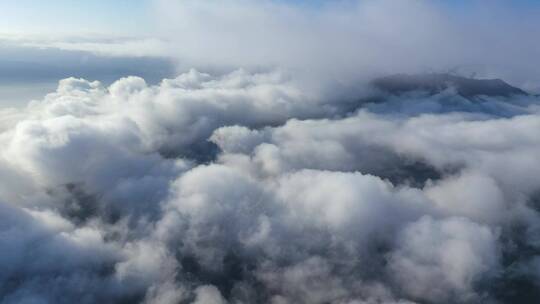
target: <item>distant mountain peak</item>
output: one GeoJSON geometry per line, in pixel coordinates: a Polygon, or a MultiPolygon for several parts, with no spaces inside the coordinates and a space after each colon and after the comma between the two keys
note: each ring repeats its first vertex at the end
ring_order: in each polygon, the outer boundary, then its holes
{"type": "Polygon", "coordinates": [[[475,79],[458,76],[445,73],[429,73],[427,74],[396,74],[376,79],[372,81],[372,85],[378,89],[394,95],[398,95],[409,92],[418,91],[425,91],[431,94],[436,94],[451,88],[455,89],[458,94],[468,98],[479,96],[500,96],[507,97],[515,95],[528,95],[528,93],[518,88],[514,87],[500,79],[475,79]]]}

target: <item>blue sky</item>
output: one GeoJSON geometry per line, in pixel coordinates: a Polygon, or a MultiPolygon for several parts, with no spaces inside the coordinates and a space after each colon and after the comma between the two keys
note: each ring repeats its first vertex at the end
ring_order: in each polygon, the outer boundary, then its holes
{"type": "Polygon", "coordinates": [[[37,34],[43,33],[131,33],[136,31],[147,30],[150,25],[151,5],[151,0],[96,0],[88,1],[66,0],[20,0],[16,1],[0,0],[0,32],[8,33],[12,32],[37,34]]]}
{"type": "MultiPolygon", "coordinates": [[[[84,0],[80,1],[74,0],[20,0],[16,1],[6,0],[0,0],[0,33],[12,33],[45,34],[49,33],[68,34],[100,33],[117,34],[146,34],[152,31],[153,17],[152,0],[84,0]]],[[[529,10],[533,8],[540,8],[540,0],[487,1],[455,0],[432,0],[438,2],[446,9],[465,13],[467,9],[479,5],[490,5],[496,2],[506,7],[518,10],[529,10]]],[[[274,0],[280,2],[286,2],[305,5],[313,7],[314,3],[318,4],[335,2],[340,0],[274,0]]]]}

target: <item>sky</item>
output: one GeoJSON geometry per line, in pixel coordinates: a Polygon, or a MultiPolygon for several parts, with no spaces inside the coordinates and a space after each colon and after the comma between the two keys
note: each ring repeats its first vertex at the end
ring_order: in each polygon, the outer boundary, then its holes
{"type": "MultiPolygon", "coordinates": [[[[64,34],[99,33],[104,34],[108,33],[119,34],[148,34],[152,32],[156,17],[153,13],[156,2],[161,2],[154,0],[95,0],[91,1],[57,0],[44,1],[36,0],[22,0],[18,1],[0,0],[0,33],[51,34],[49,33],[64,34]]],[[[460,13],[466,13],[468,8],[495,2],[503,3],[505,7],[522,11],[540,8],[540,2],[533,0],[496,1],[438,0],[433,0],[449,10],[456,10],[460,13]]],[[[277,0],[273,2],[290,4],[310,9],[347,1],[339,0],[317,0],[313,1],[301,0],[277,0]]]]}
{"type": "MultiPolygon", "coordinates": [[[[89,1],[54,0],[50,1],[27,0],[14,1],[0,0],[0,107],[21,106],[33,99],[37,99],[54,90],[60,79],[70,77],[81,77],[103,81],[109,83],[123,76],[134,74],[140,75],[152,82],[159,81],[162,77],[172,77],[174,68],[163,59],[148,58],[138,59],[131,56],[101,56],[92,52],[73,50],[64,50],[60,47],[42,44],[43,41],[58,43],[64,43],[68,41],[88,42],[116,40],[120,37],[145,37],[153,34],[152,29],[151,2],[146,0],[89,1]],[[23,42],[19,39],[30,39],[23,42]]],[[[153,57],[152,54],[145,53],[141,55],[153,57]]]]}
{"type": "Polygon", "coordinates": [[[390,73],[458,70],[488,78],[503,78],[515,85],[534,91],[540,90],[537,66],[531,63],[540,48],[534,37],[538,35],[540,2],[527,0],[507,1],[444,1],[328,0],[309,1],[301,0],[283,0],[267,1],[235,0],[225,1],[161,0],[75,1],[61,0],[43,1],[33,0],[9,1],[1,0],[0,6],[0,73],[9,76],[14,66],[18,66],[16,77],[7,82],[0,80],[0,87],[13,84],[14,79],[30,79],[35,87],[23,91],[29,93],[16,98],[11,87],[0,91],[0,103],[13,105],[9,100],[17,99],[17,103],[36,97],[54,88],[61,75],[97,79],[107,83],[115,76],[136,75],[155,79],[197,68],[202,70],[228,72],[238,68],[255,69],[282,68],[293,72],[301,81],[315,83],[315,87],[332,86],[336,83],[354,84],[377,75],[390,73]],[[55,73],[36,73],[51,76],[36,83],[35,68],[53,66],[55,73]],[[148,71],[146,62],[156,60],[157,71],[148,71]],[[88,58],[105,57],[97,60],[108,64],[90,64],[88,58]],[[127,66],[125,62],[134,62],[143,57],[143,63],[127,66]],[[168,60],[171,66],[164,69],[162,60],[168,60]],[[404,55],[409,60],[395,60],[404,55]],[[72,58],[63,62],[61,57],[72,58]]]}
{"type": "Polygon", "coordinates": [[[28,0],[15,1],[3,0],[0,3],[1,24],[2,32],[29,34],[59,34],[110,33],[114,34],[129,33],[138,33],[142,30],[146,31],[150,25],[149,9],[151,2],[147,0],[121,0],[111,1],[101,0],[89,1],[55,0],[50,1],[28,0]]]}

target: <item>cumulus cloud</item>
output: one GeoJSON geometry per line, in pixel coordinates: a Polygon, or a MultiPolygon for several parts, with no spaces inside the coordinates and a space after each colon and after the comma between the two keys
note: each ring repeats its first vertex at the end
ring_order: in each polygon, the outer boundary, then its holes
{"type": "Polygon", "coordinates": [[[508,15],[495,25],[485,20],[501,16],[505,4],[477,2],[469,15],[460,15],[440,2],[414,1],[348,1],[293,4],[283,1],[154,1],[160,27],[158,38],[143,41],[125,40],[17,41],[21,45],[84,51],[112,55],[156,55],[174,57],[182,74],[158,82],[131,75],[110,83],[72,77],[61,80],[56,90],[20,109],[0,109],[0,303],[142,303],[149,304],[300,303],[395,304],[430,303],[507,303],[540,301],[540,179],[540,97],[524,94],[466,96],[450,83],[433,92],[420,88],[406,92],[391,92],[366,84],[372,76],[386,73],[437,70],[474,65],[481,76],[508,76],[511,81],[525,87],[539,80],[534,72],[539,45],[535,39],[517,41],[521,32],[538,33],[537,21],[528,15],[508,15]],[[207,67],[209,72],[187,67],[207,67]]]}
{"type": "Polygon", "coordinates": [[[467,302],[480,300],[479,295],[470,293],[476,280],[481,277],[485,280],[490,275],[496,274],[499,263],[499,252],[496,241],[496,235],[487,227],[481,226],[463,218],[449,218],[435,222],[429,217],[423,217],[418,221],[410,224],[399,234],[398,249],[391,254],[389,268],[395,274],[395,278],[405,291],[417,298],[434,302],[467,302]]]}
{"type": "MultiPolygon", "coordinates": [[[[511,291],[514,285],[537,286],[540,218],[538,211],[540,141],[535,132],[540,126],[536,97],[488,98],[482,102],[500,105],[489,110],[471,101],[447,108],[448,100],[463,100],[449,90],[441,94],[401,97],[414,111],[382,105],[395,102],[400,96],[383,96],[376,109],[372,103],[358,103],[353,108],[305,92],[283,72],[251,73],[242,70],[218,76],[193,70],[151,86],[139,77],[123,78],[107,87],[100,83],[73,78],[60,81],[57,91],[21,110],[2,111],[0,167],[1,245],[6,249],[1,256],[0,294],[4,303],[93,303],[97,302],[124,303],[441,303],[505,302],[517,299],[511,291]],[[424,104],[438,105],[435,112],[424,104]]],[[[537,295],[529,290],[527,296],[533,300],[537,295]]]]}

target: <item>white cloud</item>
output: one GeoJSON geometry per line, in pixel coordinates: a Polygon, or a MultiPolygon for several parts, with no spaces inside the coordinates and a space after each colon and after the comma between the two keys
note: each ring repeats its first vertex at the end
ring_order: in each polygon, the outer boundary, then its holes
{"type": "Polygon", "coordinates": [[[8,269],[0,277],[1,293],[8,303],[30,301],[57,302],[118,302],[167,303],[185,302],[356,303],[469,302],[481,299],[497,301],[498,295],[488,283],[511,284],[516,276],[535,283],[539,277],[523,270],[535,257],[519,255],[530,248],[537,249],[540,218],[537,210],[540,142],[536,134],[540,121],[534,96],[488,111],[471,103],[460,103],[458,108],[445,108],[450,92],[429,97],[406,97],[406,103],[429,102],[443,110],[431,111],[419,106],[411,112],[392,107],[352,111],[341,103],[332,103],[314,92],[309,92],[281,72],[250,73],[242,70],[219,76],[192,71],[151,86],[139,77],[122,78],[107,88],[101,83],[72,78],[61,81],[57,90],[22,110],[6,112],[0,135],[0,178],[4,181],[0,187],[0,244],[11,249],[0,255],[0,265],[8,269]],[[501,257],[513,260],[512,272],[501,257]]]}
{"type": "Polygon", "coordinates": [[[481,75],[502,77],[517,84],[529,86],[531,82],[539,82],[534,62],[540,45],[530,37],[538,33],[538,23],[535,13],[513,8],[510,4],[475,1],[462,9],[450,9],[445,3],[425,1],[380,1],[372,0],[364,1],[350,0],[301,5],[283,1],[264,1],[236,0],[228,1],[156,0],[157,14],[156,19],[162,35],[171,41],[171,52],[178,60],[181,66],[216,67],[259,67],[276,66],[288,68],[307,79],[325,80],[333,83],[355,85],[361,80],[374,75],[401,72],[424,72],[432,70],[444,71],[459,68],[465,73],[474,72],[481,75]]]}
{"type": "Polygon", "coordinates": [[[409,225],[400,233],[398,249],[390,255],[390,268],[401,287],[408,293],[417,298],[434,302],[461,302],[478,301],[480,295],[471,293],[475,282],[481,278],[486,279],[483,275],[490,272],[495,276],[498,266],[499,252],[496,242],[497,237],[489,228],[481,226],[463,218],[450,218],[438,221],[428,217],[424,217],[418,221],[409,225]]]}

